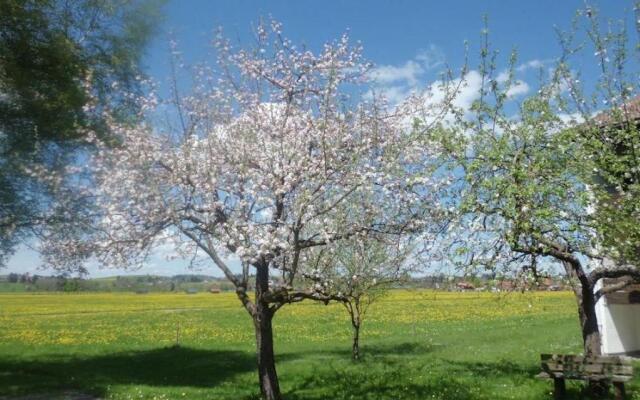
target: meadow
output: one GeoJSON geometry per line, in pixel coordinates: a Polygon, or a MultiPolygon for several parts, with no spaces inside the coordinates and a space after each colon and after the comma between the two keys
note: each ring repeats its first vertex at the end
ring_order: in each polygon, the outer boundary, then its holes
{"type": "MultiPolygon", "coordinates": [[[[533,378],[539,371],[539,354],[545,352],[580,353],[581,344],[574,297],[570,292],[549,292],[494,294],[396,290],[372,306],[363,326],[362,339],[363,360],[354,364],[350,359],[351,332],[347,315],[341,305],[324,305],[310,302],[284,306],[275,317],[276,357],[283,392],[287,400],[363,399],[550,399],[552,383],[533,378]]],[[[113,293],[53,294],[8,293],[0,295],[0,399],[56,399],[83,395],[107,399],[258,399],[258,389],[255,368],[254,336],[250,319],[232,293],[187,295],[182,293],[141,294],[113,293]]],[[[639,375],[628,386],[631,399],[640,399],[640,379],[639,375]]],[[[581,383],[569,383],[569,398],[581,398],[581,383]]]]}

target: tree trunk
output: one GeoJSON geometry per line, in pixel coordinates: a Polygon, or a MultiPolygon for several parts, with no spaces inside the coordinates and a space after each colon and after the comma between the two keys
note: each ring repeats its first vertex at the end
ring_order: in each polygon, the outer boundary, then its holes
{"type": "MultiPolygon", "coordinates": [[[[586,275],[581,265],[572,265],[565,262],[565,268],[568,275],[572,278],[577,278],[581,285],[573,289],[576,297],[583,341],[583,349],[585,356],[598,356],[602,355],[601,346],[601,337],[599,329],[596,311],[596,301],[594,293],[594,288],[586,277],[586,275]]],[[[595,398],[605,398],[609,390],[609,385],[603,381],[589,381],[588,384],[591,395],[595,398]]]]}
{"type": "Polygon", "coordinates": [[[272,322],[275,312],[268,302],[264,300],[264,295],[269,291],[269,266],[267,262],[263,260],[256,264],[256,285],[255,292],[256,296],[255,309],[253,316],[256,338],[258,371],[261,393],[264,400],[280,400],[281,396],[275,363],[272,322]]]}
{"type": "Polygon", "coordinates": [[[273,345],[273,336],[272,323],[273,313],[266,305],[257,303],[256,312],[254,319],[255,332],[256,336],[257,354],[258,371],[261,393],[264,399],[269,400],[281,400],[278,378],[275,365],[275,359],[273,345]]]}
{"type": "Polygon", "coordinates": [[[601,355],[601,339],[596,312],[595,304],[596,302],[592,287],[589,285],[586,287],[581,287],[581,294],[578,299],[579,307],[579,314],[582,332],[584,351],[585,355],[596,356],[601,355]]]}
{"type": "Polygon", "coordinates": [[[580,282],[580,286],[574,288],[574,293],[576,298],[583,342],[584,354],[596,356],[601,355],[601,340],[596,312],[596,303],[593,286],[589,282],[581,265],[574,265],[565,261],[564,266],[567,274],[571,279],[576,279],[580,282]]]}
{"type": "Polygon", "coordinates": [[[359,340],[360,326],[360,322],[358,318],[358,321],[352,323],[353,327],[353,334],[352,355],[352,359],[357,362],[360,358],[359,340]]]}
{"type": "MultiPolygon", "coordinates": [[[[602,355],[601,346],[601,337],[599,329],[595,306],[596,301],[593,291],[594,288],[590,285],[584,285],[580,289],[580,295],[578,296],[579,314],[582,331],[584,354],[587,356],[598,356],[602,355]]],[[[606,398],[609,391],[609,384],[603,381],[588,381],[590,395],[595,399],[602,398],[606,398]]]]}
{"type": "Polygon", "coordinates": [[[359,341],[361,322],[361,317],[360,298],[356,297],[348,302],[348,306],[347,308],[350,314],[353,331],[352,354],[352,360],[357,362],[360,358],[360,352],[359,341]]]}

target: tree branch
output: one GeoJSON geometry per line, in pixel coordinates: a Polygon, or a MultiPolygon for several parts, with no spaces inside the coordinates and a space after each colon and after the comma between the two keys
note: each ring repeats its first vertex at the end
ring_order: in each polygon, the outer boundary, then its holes
{"type": "Polygon", "coordinates": [[[593,270],[589,275],[589,281],[594,285],[599,280],[605,278],[626,278],[630,279],[634,283],[640,283],[640,269],[634,266],[628,265],[623,266],[619,266],[606,268],[604,267],[600,267],[593,270]]]}

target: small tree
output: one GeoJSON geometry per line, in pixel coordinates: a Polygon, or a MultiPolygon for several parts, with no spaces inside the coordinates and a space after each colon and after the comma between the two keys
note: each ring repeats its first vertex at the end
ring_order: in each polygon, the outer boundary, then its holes
{"type": "MultiPolygon", "coordinates": [[[[54,231],[44,244],[45,259],[61,268],[78,268],[90,255],[106,266],[128,266],[141,264],[155,244],[171,242],[179,253],[193,258],[202,253],[224,273],[253,322],[257,349],[258,374],[262,396],[270,400],[281,398],[276,370],[272,324],[275,313],[286,304],[310,299],[328,302],[339,297],[321,288],[295,287],[296,278],[302,276],[311,248],[332,247],[356,235],[396,235],[422,228],[430,216],[420,206],[443,185],[444,179],[426,179],[435,168],[428,162],[431,149],[422,147],[404,128],[405,115],[400,108],[391,113],[377,98],[365,103],[357,100],[358,87],[366,80],[369,65],[362,60],[360,47],[351,47],[346,36],[324,46],[319,54],[297,47],[283,37],[278,22],[258,25],[255,49],[237,50],[220,35],[216,41],[218,68],[197,68],[193,95],[176,97],[172,105],[179,131],[154,130],[148,125],[124,126],[113,122],[112,129],[119,137],[119,145],[110,150],[96,139],[101,151],[91,160],[93,182],[76,194],[96,199],[97,209],[91,234],[71,227],[54,231]],[[340,211],[347,202],[364,219],[345,219],[340,211]],[[237,271],[226,261],[231,254],[242,261],[237,271]],[[247,289],[254,287],[253,297],[247,289]]],[[[145,111],[157,110],[156,100],[152,97],[145,100],[145,111]]]]}
{"type": "Polygon", "coordinates": [[[389,289],[398,284],[413,270],[413,266],[409,263],[407,259],[411,252],[409,247],[397,238],[375,237],[356,235],[350,239],[342,242],[329,252],[322,250],[318,251],[313,263],[311,274],[305,278],[311,281],[320,289],[334,293],[336,297],[340,298],[349,315],[353,331],[352,344],[352,358],[355,362],[360,359],[360,337],[361,327],[367,312],[372,304],[385,295],[389,289]]]}

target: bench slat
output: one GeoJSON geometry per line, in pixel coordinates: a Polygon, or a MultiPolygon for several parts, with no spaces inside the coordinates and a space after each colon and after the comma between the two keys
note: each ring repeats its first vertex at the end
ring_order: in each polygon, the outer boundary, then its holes
{"type": "Polygon", "coordinates": [[[545,362],[548,361],[552,361],[562,363],[602,363],[622,365],[632,365],[629,359],[616,356],[594,356],[588,357],[576,355],[569,355],[547,354],[541,354],[541,361],[545,362]]]}
{"type": "Polygon", "coordinates": [[[549,354],[541,354],[541,366],[543,371],[535,377],[542,379],[557,379],[590,380],[595,381],[600,380],[618,383],[623,383],[633,379],[633,367],[629,359],[616,356],[588,356],[549,354]]]}
{"type": "Polygon", "coordinates": [[[585,381],[590,380],[596,381],[600,380],[614,382],[621,382],[621,383],[630,381],[634,377],[630,376],[612,375],[613,376],[590,375],[589,376],[581,375],[573,376],[575,375],[568,375],[561,373],[555,373],[551,374],[545,373],[541,373],[535,376],[535,377],[539,379],[549,379],[560,378],[572,380],[581,380],[585,381]]]}
{"type": "Polygon", "coordinates": [[[630,365],[621,365],[601,363],[595,364],[569,363],[564,364],[556,362],[542,362],[542,369],[546,371],[556,372],[579,373],[588,373],[593,374],[597,373],[603,375],[633,375],[633,367],[630,365]]]}

